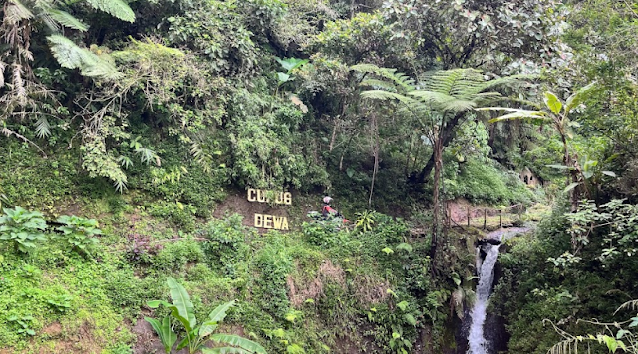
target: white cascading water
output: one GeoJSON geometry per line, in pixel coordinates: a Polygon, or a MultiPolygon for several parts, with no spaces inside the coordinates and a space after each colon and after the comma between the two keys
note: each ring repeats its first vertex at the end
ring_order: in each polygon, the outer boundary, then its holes
{"type": "Polygon", "coordinates": [[[474,307],[471,312],[472,321],[468,338],[469,344],[469,349],[467,354],[488,354],[487,349],[487,342],[484,336],[484,324],[486,319],[488,300],[492,285],[494,272],[493,271],[498,256],[500,245],[490,245],[485,259],[480,266],[479,281],[476,293],[476,301],[474,307]]]}

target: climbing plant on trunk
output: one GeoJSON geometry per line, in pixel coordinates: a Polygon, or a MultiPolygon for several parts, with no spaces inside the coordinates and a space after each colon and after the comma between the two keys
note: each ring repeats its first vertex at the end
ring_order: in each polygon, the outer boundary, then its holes
{"type": "Polygon", "coordinates": [[[397,101],[403,104],[410,114],[422,124],[433,147],[433,152],[429,162],[419,175],[419,179],[422,183],[434,168],[433,192],[434,218],[432,233],[431,257],[434,258],[438,242],[439,216],[439,188],[443,166],[442,156],[444,150],[456,136],[457,128],[464,123],[475,109],[503,97],[499,92],[491,91],[495,87],[519,82],[520,75],[488,80],[480,71],[472,69],[461,69],[434,71],[418,81],[393,69],[383,68],[370,64],[353,65],[354,70],[366,75],[361,84],[369,89],[362,92],[363,98],[385,101],[397,101]]]}

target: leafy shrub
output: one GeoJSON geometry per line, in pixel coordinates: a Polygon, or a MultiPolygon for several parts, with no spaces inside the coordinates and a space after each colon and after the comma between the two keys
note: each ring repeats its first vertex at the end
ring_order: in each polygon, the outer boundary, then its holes
{"type": "Polygon", "coordinates": [[[342,221],[339,219],[330,219],[328,220],[310,222],[304,222],[301,227],[304,235],[308,243],[319,246],[332,247],[345,242],[348,236],[346,231],[339,231],[342,226],[342,221]]]}
{"type": "Polygon", "coordinates": [[[0,241],[8,241],[12,243],[16,251],[26,253],[36,248],[37,242],[41,242],[47,240],[43,231],[47,226],[42,214],[40,212],[28,211],[18,206],[12,209],[4,208],[4,215],[0,216],[0,241]]]}
{"type": "Polygon", "coordinates": [[[81,255],[90,256],[98,244],[98,240],[94,237],[103,233],[98,227],[98,222],[94,219],[88,219],[80,217],[64,215],[58,218],[58,222],[65,225],[55,228],[58,230],[63,232],[64,236],[61,238],[63,242],[75,252],[81,255]]]}
{"type": "Polygon", "coordinates": [[[153,216],[163,218],[184,229],[187,231],[192,231],[195,226],[195,218],[194,214],[195,210],[189,205],[184,205],[180,203],[174,203],[161,201],[152,205],[149,212],[153,216]]]}
{"type": "Polygon", "coordinates": [[[220,266],[225,275],[233,277],[236,275],[237,267],[238,263],[247,259],[247,253],[250,247],[246,243],[246,237],[251,231],[242,225],[242,216],[237,213],[223,220],[213,220],[208,223],[205,228],[197,233],[209,241],[202,243],[202,248],[209,263],[214,266],[220,266]]]}
{"type": "Polygon", "coordinates": [[[198,242],[187,240],[182,241],[168,242],[160,252],[153,258],[152,262],[155,267],[159,269],[170,270],[181,270],[188,263],[202,261],[205,257],[205,256],[198,242]]]}
{"type": "Polygon", "coordinates": [[[286,280],[288,275],[292,270],[292,258],[281,244],[277,240],[278,234],[273,234],[270,241],[255,257],[255,268],[260,270],[260,275],[255,281],[258,286],[257,294],[262,302],[263,308],[271,314],[281,319],[285,318],[285,316],[290,306],[287,290],[286,280]]]}
{"type": "Polygon", "coordinates": [[[130,263],[147,264],[151,262],[152,257],[158,254],[163,249],[163,245],[161,243],[155,242],[151,236],[134,233],[136,234],[128,234],[129,245],[124,256],[130,263]]]}
{"type": "Polygon", "coordinates": [[[527,189],[523,183],[519,180],[517,175],[504,173],[491,164],[477,159],[470,159],[459,167],[460,173],[446,169],[445,190],[448,198],[452,199],[461,197],[466,198],[474,203],[503,204],[529,203],[534,197],[533,193],[527,189]]]}

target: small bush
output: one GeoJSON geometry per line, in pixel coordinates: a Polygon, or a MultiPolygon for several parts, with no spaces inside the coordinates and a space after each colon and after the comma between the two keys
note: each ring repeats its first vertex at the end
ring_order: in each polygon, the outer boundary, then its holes
{"type": "Polygon", "coordinates": [[[153,258],[152,262],[156,269],[171,270],[182,270],[186,264],[192,262],[198,262],[203,260],[205,256],[198,242],[187,240],[185,241],[167,242],[163,249],[153,258]]]}
{"type": "Polygon", "coordinates": [[[242,215],[235,214],[223,220],[213,220],[208,223],[205,228],[197,233],[209,241],[202,243],[202,248],[210,265],[216,267],[224,273],[224,275],[233,277],[237,274],[238,263],[247,259],[247,254],[249,247],[246,243],[246,235],[249,235],[251,231],[242,225],[242,215]]]}

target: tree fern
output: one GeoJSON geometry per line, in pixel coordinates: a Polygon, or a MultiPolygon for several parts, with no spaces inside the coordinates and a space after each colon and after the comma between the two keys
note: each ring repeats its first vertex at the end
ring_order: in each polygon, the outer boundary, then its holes
{"type": "Polygon", "coordinates": [[[72,29],[78,30],[84,32],[88,31],[88,26],[78,19],[73,16],[67,12],[61,10],[55,9],[51,9],[47,12],[51,19],[63,26],[72,29]]]}
{"type": "Polygon", "coordinates": [[[4,20],[11,23],[17,23],[24,19],[30,19],[34,17],[33,13],[27,8],[24,4],[17,0],[8,0],[9,6],[5,7],[4,20]]]}
{"type": "Polygon", "coordinates": [[[114,80],[122,77],[122,75],[117,69],[114,64],[93,53],[85,48],[81,48],[72,41],[65,37],[60,35],[52,35],[47,38],[51,46],[51,50],[54,56],[62,67],[73,69],[79,69],[84,76],[95,77],[114,80]]]}
{"type": "Polygon", "coordinates": [[[121,0],[86,0],[86,2],[95,8],[110,14],[115,17],[124,21],[131,22],[135,22],[135,15],[134,13],[128,4],[121,0]]]}

